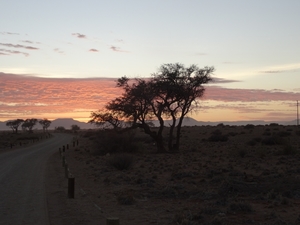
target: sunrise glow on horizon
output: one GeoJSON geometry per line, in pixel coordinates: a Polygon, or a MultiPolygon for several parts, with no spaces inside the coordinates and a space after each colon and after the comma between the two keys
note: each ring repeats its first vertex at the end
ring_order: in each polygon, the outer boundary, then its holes
{"type": "Polygon", "coordinates": [[[215,80],[206,86],[206,93],[200,101],[200,107],[189,116],[200,121],[238,121],[245,120],[288,121],[296,119],[296,103],[300,98],[300,50],[299,46],[300,34],[300,16],[299,12],[300,4],[299,0],[277,1],[270,0],[260,1],[217,0],[213,1],[197,0],[185,1],[181,0],[151,1],[101,1],[91,0],[74,2],[69,0],[44,2],[35,0],[23,1],[12,0],[2,3],[3,11],[0,16],[0,121],[21,118],[47,118],[51,120],[58,118],[71,118],[87,122],[91,112],[100,109],[108,102],[121,94],[122,90],[115,87],[116,79],[123,76],[145,78],[150,77],[164,63],[181,63],[187,66],[195,63],[200,68],[207,66],[214,66],[216,70],[213,76],[215,80]]]}

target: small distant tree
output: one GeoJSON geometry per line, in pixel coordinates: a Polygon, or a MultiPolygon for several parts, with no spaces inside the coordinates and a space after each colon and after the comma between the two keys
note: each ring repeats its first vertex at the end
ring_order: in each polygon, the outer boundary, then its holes
{"type": "Polygon", "coordinates": [[[80,127],[77,125],[74,124],[71,126],[71,130],[74,132],[76,132],[80,130],[80,127]]]}
{"type": "Polygon", "coordinates": [[[44,133],[46,130],[47,132],[47,130],[51,123],[51,121],[45,118],[44,119],[39,121],[40,124],[42,125],[44,133]]]}
{"type": "Polygon", "coordinates": [[[27,119],[23,122],[22,126],[23,130],[26,130],[31,133],[33,132],[33,127],[37,124],[38,120],[34,118],[30,118],[32,119],[27,119]]]}
{"type": "Polygon", "coordinates": [[[62,132],[66,130],[65,127],[61,126],[59,126],[54,128],[56,129],[54,130],[62,132]]]}
{"type": "Polygon", "coordinates": [[[18,119],[14,120],[8,121],[6,123],[6,126],[8,126],[12,129],[13,133],[18,133],[18,130],[19,126],[25,121],[22,119],[18,119]]]}

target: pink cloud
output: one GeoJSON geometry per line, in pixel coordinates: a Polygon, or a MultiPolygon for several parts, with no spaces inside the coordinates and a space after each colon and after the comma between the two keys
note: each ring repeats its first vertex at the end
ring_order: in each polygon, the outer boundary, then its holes
{"type": "Polygon", "coordinates": [[[207,100],[212,100],[228,102],[234,102],[238,101],[245,102],[271,101],[295,101],[299,99],[300,99],[300,93],[296,92],[287,92],[274,90],[252,89],[235,89],[225,88],[217,86],[207,86],[207,87],[204,98],[207,100]]]}
{"type": "MultiPolygon", "coordinates": [[[[6,74],[0,72],[0,117],[8,116],[12,118],[33,116],[40,115],[41,118],[46,114],[62,114],[66,115],[74,113],[80,117],[90,117],[90,112],[102,108],[106,103],[120,95],[122,91],[120,88],[116,88],[116,78],[94,78],[72,79],[66,78],[62,79],[56,78],[42,78],[25,75],[6,74]]],[[[300,99],[300,92],[286,92],[279,90],[245,89],[232,89],[215,86],[207,86],[204,98],[201,104],[201,110],[208,112],[215,112],[225,109],[237,113],[245,115],[256,115],[261,114],[274,117],[294,114],[294,112],[286,111],[286,109],[291,109],[296,106],[290,102],[300,99]],[[271,102],[277,105],[286,104],[278,107],[283,109],[279,111],[269,106],[271,102]]]]}
{"type": "MultiPolygon", "coordinates": [[[[104,106],[107,102],[120,94],[120,90],[115,87],[115,79],[103,78],[77,79],[58,79],[40,78],[28,76],[20,76],[12,74],[8,74],[0,73],[1,82],[0,83],[1,88],[0,97],[0,111],[14,114],[33,113],[37,114],[50,113],[70,113],[83,108],[88,110],[86,111],[96,110],[104,106]]],[[[85,117],[89,117],[88,113],[85,117]]]]}

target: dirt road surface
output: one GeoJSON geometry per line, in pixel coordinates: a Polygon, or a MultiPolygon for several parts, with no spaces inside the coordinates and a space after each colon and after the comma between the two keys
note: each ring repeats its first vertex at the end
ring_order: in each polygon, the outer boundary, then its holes
{"type": "Polygon", "coordinates": [[[50,225],[49,221],[45,188],[45,174],[46,164],[49,158],[54,152],[58,151],[58,148],[70,142],[73,136],[66,134],[53,134],[55,135],[51,138],[27,147],[7,152],[0,154],[0,224],[10,225],[29,224],[50,225]]]}

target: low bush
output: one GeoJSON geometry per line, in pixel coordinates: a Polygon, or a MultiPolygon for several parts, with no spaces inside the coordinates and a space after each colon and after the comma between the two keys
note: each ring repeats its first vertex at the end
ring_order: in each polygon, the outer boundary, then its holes
{"type": "Polygon", "coordinates": [[[272,135],[272,136],[264,138],[265,139],[262,139],[261,143],[265,145],[281,145],[285,143],[285,140],[282,138],[276,135],[272,135]]]}
{"type": "Polygon", "coordinates": [[[252,139],[247,142],[247,145],[254,146],[259,143],[260,143],[262,139],[259,137],[254,138],[252,139]]]}
{"type": "Polygon", "coordinates": [[[108,160],[109,164],[119,170],[126,170],[130,168],[133,164],[134,160],[132,156],[128,154],[115,154],[117,155],[110,156],[108,160]]]}
{"type": "Polygon", "coordinates": [[[288,144],[284,146],[283,149],[276,152],[277,155],[293,155],[297,153],[296,147],[295,149],[293,146],[292,146],[288,144]]]}
{"type": "Polygon", "coordinates": [[[215,134],[211,135],[208,139],[208,141],[213,142],[224,142],[228,141],[228,136],[224,135],[220,135],[215,134]]]}
{"type": "Polygon", "coordinates": [[[133,132],[122,133],[118,133],[112,130],[102,130],[104,131],[99,131],[92,140],[93,140],[98,149],[95,153],[96,154],[104,155],[108,153],[112,154],[117,153],[134,153],[138,151],[139,149],[139,145],[135,140],[135,133],[133,132]]]}
{"type": "Polygon", "coordinates": [[[291,132],[287,131],[281,131],[276,134],[280,137],[286,137],[291,136],[291,132]]]}
{"type": "Polygon", "coordinates": [[[255,126],[252,124],[248,124],[243,128],[248,129],[253,129],[255,126]]]}
{"type": "Polygon", "coordinates": [[[120,203],[118,204],[125,205],[133,205],[135,201],[134,199],[133,192],[132,194],[129,190],[128,192],[123,192],[118,195],[117,200],[120,203]]]}
{"type": "Polygon", "coordinates": [[[229,211],[236,212],[242,212],[246,213],[249,212],[253,212],[253,207],[248,203],[238,202],[240,203],[234,203],[230,204],[229,209],[229,211]]]}

